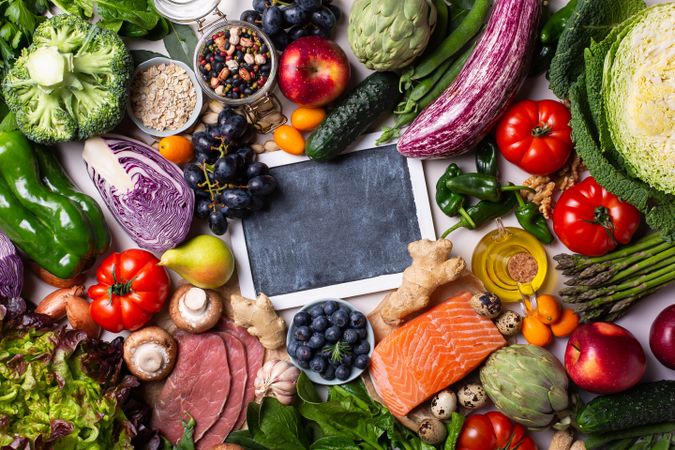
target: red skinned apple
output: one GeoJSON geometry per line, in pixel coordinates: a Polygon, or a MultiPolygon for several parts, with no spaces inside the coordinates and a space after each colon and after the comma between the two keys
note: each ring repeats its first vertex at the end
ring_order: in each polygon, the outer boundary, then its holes
{"type": "Polygon", "coordinates": [[[281,57],[279,71],[279,86],[283,94],[290,100],[299,105],[307,107],[320,107],[330,103],[341,95],[347,87],[350,76],[350,65],[344,52],[335,42],[316,36],[307,36],[296,40],[285,49],[281,57]]]}
{"type": "Polygon", "coordinates": [[[650,338],[649,342],[651,350],[656,357],[662,364],[671,369],[675,370],[675,303],[665,308],[656,318],[652,324],[650,331],[650,338]]]}
{"type": "Polygon", "coordinates": [[[565,367],[570,377],[578,386],[587,391],[601,394],[616,393],[627,389],[638,383],[644,374],[646,367],[645,353],[636,338],[626,329],[613,323],[595,322],[579,326],[570,336],[565,353],[565,367]]]}

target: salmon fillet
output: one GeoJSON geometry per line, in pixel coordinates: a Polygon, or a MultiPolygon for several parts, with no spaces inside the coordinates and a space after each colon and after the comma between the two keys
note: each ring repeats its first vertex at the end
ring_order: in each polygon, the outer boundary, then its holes
{"type": "Polygon", "coordinates": [[[474,369],[492,352],[506,345],[506,342],[491,320],[480,316],[468,305],[472,294],[468,292],[452,298],[417,317],[385,337],[375,348],[371,358],[370,375],[377,392],[392,413],[399,416],[405,415],[437,392],[458,381],[474,369]]]}

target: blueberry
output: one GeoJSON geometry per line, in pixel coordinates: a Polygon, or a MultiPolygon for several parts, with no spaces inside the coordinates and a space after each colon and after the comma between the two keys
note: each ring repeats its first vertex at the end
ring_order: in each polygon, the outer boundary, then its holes
{"type": "Polygon", "coordinates": [[[324,334],[325,336],[326,341],[331,342],[337,342],[342,336],[342,332],[340,328],[336,326],[332,326],[328,328],[327,328],[324,334]]]}
{"type": "Polygon", "coordinates": [[[319,355],[313,357],[310,361],[310,369],[313,371],[320,373],[324,372],[327,368],[328,364],[326,360],[323,356],[319,355]]]}
{"type": "Polygon", "coordinates": [[[332,365],[327,365],[326,369],[321,373],[322,378],[323,378],[330,381],[335,379],[335,369],[332,365]]]}
{"type": "Polygon", "coordinates": [[[364,314],[358,311],[355,311],[350,314],[350,323],[351,327],[356,328],[362,328],[366,326],[367,320],[364,314]]]}
{"type": "Polygon", "coordinates": [[[354,357],[350,354],[346,354],[342,356],[341,360],[341,364],[345,366],[350,367],[353,365],[354,357]]]}
{"type": "Polygon", "coordinates": [[[360,340],[365,340],[367,337],[368,333],[367,328],[360,328],[356,329],[357,332],[360,340]]]}
{"type": "Polygon", "coordinates": [[[342,310],[338,309],[338,311],[334,312],[331,316],[331,323],[335,326],[342,328],[344,328],[349,322],[349,318],[348,313],[342,310]]]}
{"type": "Polygon", "coordinates": [[[335,372],[335,376],[340,380],[344,381],[348,379],[350,377],[351,373],[351,368],[348,367],[343,365],[341,365],[336,368],[335,372]]]}
{"type": "Polygon", "coordinates": [[[345,305],[339,305],[338,310],[343,311],[348,315],[352,312],[352,309],[345,305]]]}
{"type": "Polygon", "coordinates": [[[354,362],[354,366],[359,369],[365,369],[369,366],[370,359],[367,354],[362,354],[355,357],[354,362]]]}
{"type": "Polygon", "coordinates": [[[328,319],[324,316],[318,316],[312,320],[311,327],[314,331],[321,332],[325,331],[328,328],[329,324],[328,319]]]}
{"type": "Polygon", "coordinates": [[[356,355],[367,355],[370,351],[370,344],[366,341],[361,341],[353,347],[353,353],[356,355]]]}
{"type": "Polygon", "coordinates": [[[305,345],[299,345],[295,352],[296,356],[294,357],[298,360],[303,361],[309,361],[312,357],[313,353],[311,348],[305,345]]]}
{"type": "Polygon", "coordinates": [[[293,324],[297,326],[308,325],[310,324],[311,318],[308,313],[304,311],[300,311],[294,316],[293,320],[293,324]]]}
{"type": "Polygon", "coordinates": [[[314,333],[310,338],[307,345],[311,348],[317,350],[317,349],[321,349],[325,344],[325,338],[322,334],[318,333],[314,333]]]}
{"type": "Polygon", "coordinates": [[[287,353],[292,357],[296,357],[296,352],[300,345],[298,341],[294,340],[291,340],[287,347],[287,353]]]}
{"type": "Polygon", "coordinates": [[[293,334],[296,339],[303,342],[309,340],[312,334],[310,329],[308,326],[304,325],[300,326],[295,329],[293,334]]]}
{"type": "Polygon", "coordinates": [[[314,318],[325,315],[323,309],[321,305],[314,305],[308,310],[310,317],[314,318]]]}
{"type": "Polygon", "coordinates": [[[359,338],[357,330],[352,328],[349,328],[344,331],[342,339],[348,344],[354,344],[358,342],[359,338]]]}
{"type": "Polygon", "coordinates": [[[337,311],[339,306],[337,302],[333,301],[328,301],[323,304],[323,309],[326,315],[330,315],[337,311]]]}
{"type": "Polygon", "coordinates": [[[310,364],[309,361],[305,360],[298,360],[297,363],[302,369],[308,369],[310,368],[310,364]]]}

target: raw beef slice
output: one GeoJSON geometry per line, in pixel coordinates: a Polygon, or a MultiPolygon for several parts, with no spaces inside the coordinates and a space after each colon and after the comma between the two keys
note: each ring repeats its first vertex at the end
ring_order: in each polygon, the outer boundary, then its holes
{"type": "Polygon", "coordinates": [[[163,387],[153,412],[152,426],[160,431],[170,442],[175,444],[183,434],[182,422],[187,412],[196,420],[194,439],[196,440],[202,437],[211,426],[218,420],[225,405],[230,391],[231,379],[227,351],[223,340],[219,335],[211,333],[199,334],[177,333],[175,337],[178,343],[178,358],[174,369],[163,387]]]}
{"type": "Polygon", "coordinates": [[[219,332],[218,334],[223,340],[227,349],[227,354],[231,377],[231,386],[229,395],[227,401],[220,417],[215,423],[197,443],[197,450],[209,450],[218,444],[221,444],[234,428],[243,408],[244,412],[248,404],[244,404],[244,398],[246,386],[246,382],[248,377],[247,370],[246,353],[242,342],[232,334],[228,332],[219,332]]]}
{"type": "MultiPolygon", "coordinates": [[[[244,345],[246,353],[248,375],[244,399],[244,404],[247,405],[255,398],[255,389],[254,384],[257,373],[263,364],[265,355],[265,349],[257,338],[251,335],[242,327],[237,326],[233,321],[222,318],[218,326],[218,329],[229,332],[236,336],[244,345]]],[[[234,429],[239,429],[246,419],[246,407],[243,407],[234,429]]]]}

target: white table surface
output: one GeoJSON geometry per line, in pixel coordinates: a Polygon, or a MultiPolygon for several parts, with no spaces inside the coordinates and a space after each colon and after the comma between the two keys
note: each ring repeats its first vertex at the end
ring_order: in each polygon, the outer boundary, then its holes
{"type": "MultiPolygon", "coordinates": [[[[630,330],[643,345],[647,358],[647,371],[644,380],[675,379],[675,371],[669,369],[659,363],[649,349],[648,340],[650,326],[656,315],[668,305],[675,303],[675,284],[644,299],[617,323],[630,330]]],[[[82,143],[70,143],[58,147],[62,162],[69,174],[82,191],[90,195],[100,203],[113,236],[112,248],[116,251],[137,247],[120,227],[102,201],[87,174],[81,157],[82,143]]],[[[438,236],[448,227],[455,223],[456,218],[449,218],[440,211],[433,200],[436,181],[448,165],[448,160],[424,161],[435,226],[438,236]]],[[[346,19],[352,0],[336,0],[332,2],[344,12],[336,33],[336,41],[345,51],[352,63],[352,86],[368,74],[368,70],[355,59],[348,44],[346,19]]],[[[493,229],[495,225],[488,225],[479,230],[456,230],[451,236],[454,246],[453,253],[464,258],[469,266],[473,249],[483,235],[493,229]]],[[[550,270],[545,284],[539,292],[556,294],[564,280],[552,267],[553,262],[550,257],[561,252],[569,252],[558,241],[546,247],[549,257],[550,270]]],[[[538,99],[556,97],[549,91],[547,79],[542,76],[528,81],[518,97],[538,99]]],[[[28,270],[23,294],[25,298],[37,301],[54,289],[39,280],[28,270]]],[[[238,19],[242,10],[251,9],[249,0],[222,0],[220,7],[229,17],[238,19]]],[[[347,299],[366,314],[382,300],[384,292],[347,299]]],[[[529,175],[502,159],[500,169],[502,179],[517,182],[525,180],[529,175]]],[[[136,41],[129,44],[132,49],[146,49],[164,52],[162,42],[136,41]]],[[[473,170],[474,164],[473,153],[451,159],[465,170],[473,170]]],[[[567,339],[557,339],[548,349],[562,359],[567,339]]],[[[547,449],[551,432],[532,433],[540,448],[547,449]]],[[[209,232],[206,223],[196,219],[190,232],[194,235],[209,232]]],[[[284,111],[288,117],[295,107],[278,94],[279,98],[283,99],[284,111]]],[[[504,220],[505,225],[519,226],[512,214],[504,220]]],[[[287,310],[281,314],[288,323],[296,310],[287,310]]],[[[565,4],[565,0],[551,0],[552,9],[556,9],[565,4]]],[[[93,270],[85,286],[94,284],[93,270]]],[[[666,2],[664,0],[645,0],[650,4],[666,2]]],[[[525,341],[519,336],[519,342],[525,341]]],[[[173,274],[175,280],[180,279],[173,274]]]]}

